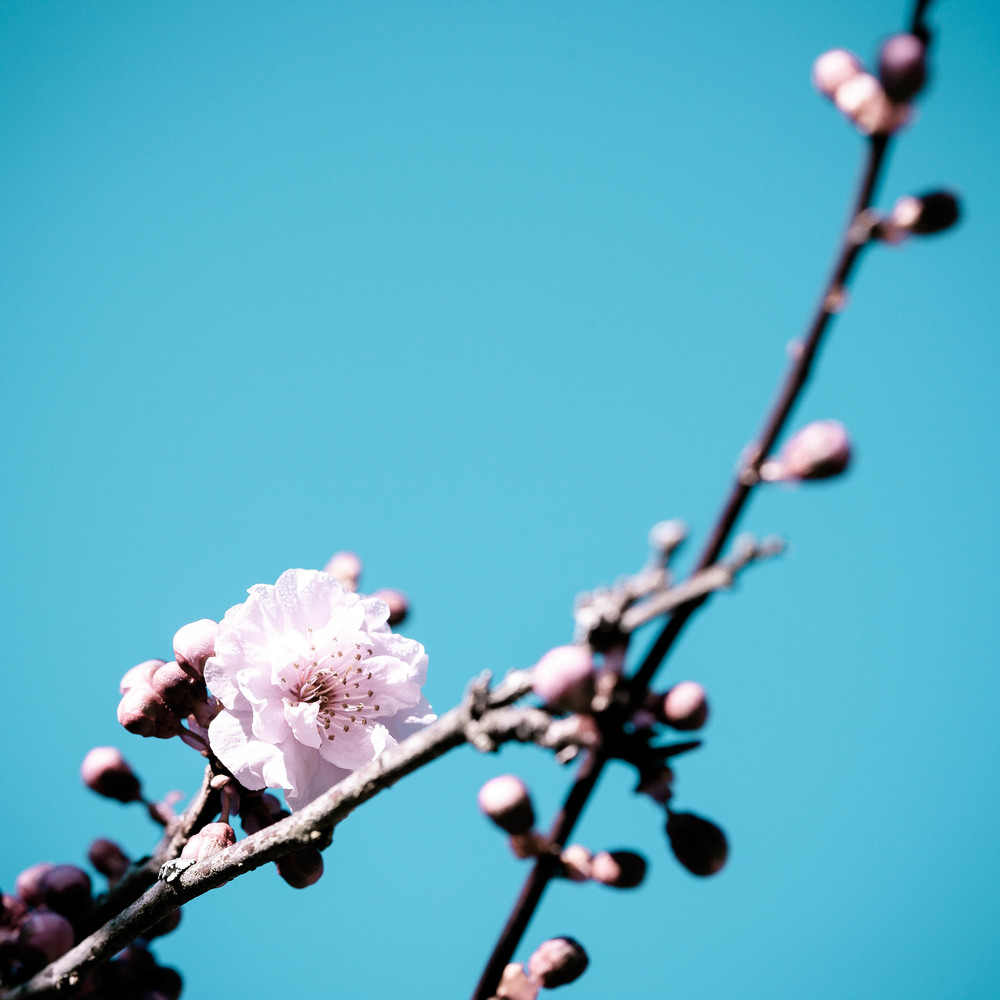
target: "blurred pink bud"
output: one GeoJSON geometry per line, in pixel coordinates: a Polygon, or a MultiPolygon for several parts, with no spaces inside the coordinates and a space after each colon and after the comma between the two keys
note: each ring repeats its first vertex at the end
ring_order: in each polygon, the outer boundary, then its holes
{"type": "Polygon", "coordinates": [[[50,862],[40,862],[24,870],[15,878],[15,892],[27,905],[35,907],[44,905],[43,877],[55,866],[50,862]]]}
{"type": "Polygon", "coordinates": [[[203,676],[205,663],[214,653],[215,642],[219,623],[209,619],[202,619],[185,625],[177,631],[173,639],[173,647],[177,663],[195,674],[199,677],[203,676]]]}
{"type": "Polygon", "coordinates": [[[563,876],[573,881],[582,882],[589,880],[592,876],[592,865],[593,853],[583,845],[573,844],[564,848],[560,854],[563,876]]]}
{"type": "Polygon", "coordinates": [[[648,537],[649,545],[666,559],[686,540],[689,530],[688,525],[678,518],[659,522],[653,526],[648,537]]]}
{"type": "Polygon", "coordinates": [[[703,726],[707,719],[709,710],[706,694],[702,685],[692,681],[682,681],[671,688],[664,697],[662,707],[664,721],[674,729],[685,731],[697,730],[703,726]]]}
{"type": "Polygon", "coordinates": [[[45,906],[72,921],[83,915],[89,907],[92,899],[90,876],[84,871],[74,865],[55,865],[42,875],[41,886],[45,906]]]}
{"type": "Polygon", "coordinates": [[[837,90],[841,85],[855,76],[863,72],[863,66],[857,56],[845,49],[833,49],[819,56],[813,65],[812,74],[813,85],[823,95],[832,100],[837,90]]]}
{"type": "Polygon", "coordinates": [[[92,748],[84,758],[81,767],[81,777],[86,786],[100,795],[126,803],[139,800],[141,796],[141,785],[131,768],[117,748],[108,746],[92,748]]]}
{"type": "MultiPolygon", "coordinates": [[[[16,895],[1,893],[0,898],[0,928],[15,928],[20,924],[27,912],[28,907],[24,900],[16,895]]],[[[4,935],[0,930],[0,942],[3,942],[4,935]]]]}
{"type": "Polygon", "coordinates": [[[768,481],[811,480],[830,478],[842,473],[849,467],[851,456],[851,443],[846,430],[842,424],[833,420],[821,420],[809,424],[797,432],[785,444],[776,460],[767,460],[761,467],[761,477],[768,481]]]}
{"type": "Polygon", "coordinates": [[[118,844],[103,838],[98,838],[92,842],[88,850],[88,858],[96,870],[106,877],[113,884],[123,876],[130,866],[130,861],[118,844]]]}
{"type": "Polygon", "coordinates": [[[144,936],[147,940],[167,935],[177,929],[181,920],[181,910],[179,907],[169,913],[158,922],[144,932],[144,936]]]}
{"type": "Polygon", "coordinates": [[[279,859],[276,863],[277,870],[282,879],[292,887],[298,889],[302,889],[314,884],[319,880],[323,873],[324,867],[322,856],[316,848],[305,848],[291,853],[279,859]]]}
{"type": "Polygon", "coordinates": [[[498,826],[510,834],[521,834],[529,832],[534,824],[535,818],[529,792],[524,783],[514,775],[502,775],[487,781],[479,791],[478,802],[480,809],[498,826]]]}
{"type": "Polygon", "coordinates": [[[529,974],[546,988],[552,988],[567,984],[578,978],[585,970],[589,962],[588,956],[582,946],[572,938],[561,937],[544,941],[530,958],[528,964],[529,974]]]}
{"type": "Polygon", "coordinates": [[[601,851],[594,855],[591,867],[591,878],[603,884],[617,888],[633,888],[639,886],[645,877],[647,862],[641,855],[630,851],[619,851],[605,852],[601,851]]]}
{"type": "Polygon", "coordinates": [[[508,963],[504,970],[495,995],[494,1000],[536,1000],[540,989],[540,985],[528,978],[523,966],[519,963],[508,963]]]}
{"type": "Polygon", "coordinates": [[[402,623],[409,612],[409,603],[405,594],[398,590],[387,588],[383,588],[374,592],[371,596],[382,600],[389,607],[389,615],[387,623],[392,626],[402,623]]]}
{"type": "Polygon", "coordinates": [[[352,551],[342,551],[334,554],[324,568],[325,572],[337,578],[346,589],[352,591],[357,591],[363,567],[361,559],[352,551]]]}
{"type": "Polygon", "coordinates": [[[161,697],[150,688],[131,688],[122,698],[117,709],[118,721],[131,733],[145,737],[168,738],[178,734],[181,730],[180,720],[161,697]]]}
{"type": "Polygon", "coordinates": [[[926,59],[926,48],[924,42],[913,34],[904,33],[892,36],[883,45],[880,53],[879,76],[886,93],[893,102],[902,103],[911,100],[924,86],[927,74],[926,59]]]}
{"type": "Polygon", "coordinates": [[[669,812],[666,828],[672,851],[679,862],[693,874],[699,876],[707,876],[717,873],[725,864],[728,853],[728,846],[724,832],[713,823],[694,814],[669,812]]]}
{"type": "Polygon", "coordinates": [[[532,687],[535,694],[548,706],[559,711],[574,712],[589,712],[594,694],[595,673],[591,650],[582,644],[557,647],[548,651],[532,669],[532,687]]]}
{"type": "Polygon", "coordinates": [[[40,909],[30,914],[19,927],[18,944],[44,955],[47,963],[55,960],[71,949],[74,943],[74,930],[69,921],[59,913],[40,909]]]}
{"type": "Polygon", "coordinates": [[[163,664],[153,675],[151,682],[151,688],[170,708],[180,715],[185,716],[191,713],[199,702],[207,700],[207,694],[204,682],[200,676],[196,677],[175,661],[163,664]]]}
{"type": "Polygon", "coordinates": [[[866,135],[888,135],[902,127],[910,119],[908,106],[894,104],[887,96],[880,82],[870,74],[862,72],[848,79],[835,90],[834,101],[838,109],[847,117],[866,135]]]}
{"type": "Polygon", "coordinates": [[[133,689],[139,687],[146,688],[150,687],[153,675],[158,668],[163,665],[165,661],[158,659],[150,659],[136,665],[128,670],[122,678],[120,684],[120,693],[124,694],[133,689]]]}
{"type": "Polygon", "coordinates": [[[205,825],[198,833],[191,837],[181,852],[181,858],[188,858],[199,862],[235,844],[236,836],[232,826],[227,823],[213,822],[205,825]]]}
{"type": "Polygon", "coordinates": [[[948,229],[958,221],[960,214],[960,204],[955,195],[946,191],[936,191],[917,196],[905,196],[897,201],[888,219],[890,226],[905,232],[923,235],[934,234],[948,229]]]}

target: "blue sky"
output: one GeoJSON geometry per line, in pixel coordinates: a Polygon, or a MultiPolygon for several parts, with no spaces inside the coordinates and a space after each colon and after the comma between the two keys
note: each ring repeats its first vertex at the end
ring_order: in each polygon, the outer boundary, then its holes
{"type": "MultiPolygon", "coordinates": [[[[77,766],[91,745],[120,745],[154,795],[197,787],[201,762],[184,746],[129,737],[115,722],[118,678],[134,662],[166,653],[180,624],[223,614],[250,586],[350,547],[365,558],[365,586],[406,589],[416,609],[405,630],[430,652],[427,695],[443,711],[475,672],[526,666],[571,635],[574,594],[639,567],[652,523],[681,516],[699,543],[717,510],[739,451],[756,429],[827,270],[861,157],[862,142],[808,83],[812,59],[834,45],[873,59],[880,39],[905,24],[907,4],[853,0],[663,3],[8,3],[0,11],[0,281],[5,696],[0,701],[0,745],[8,762],[1,887],[35,860],[82,863],[90,838],[113,835],[138,856],[156,834],[147,820],[80,787],[77,766]]],[[[941,0],[931,86],[893,155],[878,204],[943,185],[962,192],[967,214],[954,233],[869,254],[794,422],[837,417],[852,430],[858,461],[843,481],[760,494],[742,526],[789,539],[789,556],[754,571],[695,620],[662,678],[702,681],[714,706],[704,748],[679,764],[678,805],[715,818],[731,836],[731,863],[715,880],[694,880],[668,856],[659,812],[633,795],[627,771],[608,773],[578,832],[587,846],[638,848],[651,860],[649,880],[633,893],[558,884],[529,929],[527,950],[552,933],[579,937],[592,966],[565,998],[988,998],[1000,992],[996,656],[997,442],[1000,14],[982,0],[941,0]]],[[[295,893],[268,868],[192,904],[156,954],[185,973],[187,1000],[271,996],[436,998],[469,993],[525,872],[474,807],[479,784],[498,772],[522,773],[547,819],[572,776],[539,752],[512,747],[493,758],[459,750],[359,812],[338,831],[320,884],[295,893]]]]}

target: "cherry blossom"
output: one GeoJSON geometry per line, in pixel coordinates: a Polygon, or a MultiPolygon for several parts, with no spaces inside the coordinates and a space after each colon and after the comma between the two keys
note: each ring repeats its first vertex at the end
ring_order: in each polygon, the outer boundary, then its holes
{"type": "Polygon", "coordinates": [[[332,574],[292,568],[281,575],[275,585],[252,586],[247,601],[230,609],[219,626],[214,655],[205,663],[205,681],[223,707],[209,727],[210,748],[245,788],[283,788],[290,808],[300,808],[398,741],[435,718],[421,692],[428,660],[422,644],[392,632],[387,623],[390,608],[381,600],[350,592],[332,574]]]}

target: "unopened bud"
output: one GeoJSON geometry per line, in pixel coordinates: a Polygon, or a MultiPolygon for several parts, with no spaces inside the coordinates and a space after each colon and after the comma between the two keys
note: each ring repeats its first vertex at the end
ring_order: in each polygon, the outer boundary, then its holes
{"type": "Polygon", "coordinates": [[[761,477],[766,481],[815,480],[834,477],[844,472],[849,467],[851,456],[851,443],[846,430],[842,424],[833,420],[822,420],[811,423],[796,433],[786,442],[777,458],[766,461],[761,467],[761,477]]]}
{"type": "Polygon", "coordinates": [[[682,731],[692,731],[701,728],[707,720],[709,708],[705,691],[701,685],[692,681],[682,681],[671,688],[664,697],[662,705],[663,720],[673,728],[682,731]]]}
{"type": "Polygon", "coordinates": [[[41,885],[44,903],[48,908],[72,921],[83,915],[91,904],[91,879],[85,871],[74,865],[55,865],[43,875],[41,885]]]}
{"type": "Polygon", "coordinates": [[[586,952],[578,942],[567,936],[544,941],[530,958],[528,964],[528,970],[531,977],[539,981],[546,988],[552,988],[567,984],[578,978],[585,970],[589,962],[586,952]]]}
{"type": "Polygon", "coordinates": [[[599,852],[594,855],[591,866],[591,877],[596,881],[615,888],[633,888],[639,886],[644,879],[647,866],[646,860],[637,853],[629,851],[614,851],[610,852],[599,852]]]}
{"type": "Polygon", "coordinates": [[[821,93],[832,101],[838,88],[847,81],[863,72],[863,67],[857,56],[845,49],[833,49],[819,56],[813,65],[812,76],[813,85],[821,93]]]}
{"type": "Polygon", "coordinates": [[[135,687],[129,690],[122,698],[117,711],[118,720],[130,733],[146,737],[168,738],[178,734],[181,730],[180,720],[161,697],[150,688],[135,687]]]}
{"type": "Polygon", "coordinates": [[[684,521],[677,519],[672,519],[659,522],[651,529],[648,538],[649,545],[661,555],[665,561],[686,539],[689,531],[688,526],[684,521]]]}
{"type": "Polygon", "coordinates": [[[536,1000],[541,986],[529,978],[523,966],[519,963],[511,962],[505,967],[495,994],[493,1000],[536,1000]]]}
{"type": "Polygon", "coordinates": [[[93,841],[88,850],[88,858],[95,869],[107,878],[113,885],[123,876],[130,866],[130,861],[118,844],[102,837],[93,841]]]}
{"type": "Polygon", "coordinates": [[[533,691],[548,706],[559,711],[574,712],[587,712],[590,708],[594,693],[594,666],[590,648],[581,644],[557,647],[547,652],[534,667],[531,674],[533,691]]]}
{"type": "Polygon", "coordinates": [[[323,873],[324,865],[321,853],[316,848],[305,848],[293,852],[281,858],[275,863],[279,874],[284,881],[294,888],[302,889],[314,884],[319,880],[323,873]]]}
{"type": "Polygon", "coordinates": [[[529,792],[524,783],[514,775],[504,775],[493,778],[484,784],[478,793],[478,803],[481,810],[498,826],[510,834],[521,834],[529,832],[534,824],[535,818],[529,792]]]}
{"type": "Polygon", "coordinates": [[[43,881],[44,877],[54,866],[51,862],[40,862],[24,870],[15,879],[15,893],[29,906],[35,907],[43,905],[44,901],[43,881]]]}
{"type": "Polygon", "coordinates": [[[152,690],[173,710],[184,717],[192,712],[197,703],[206,700],[207,696],[204,681],[175,661],[165,664],[155,671],[151,680],[152,690]]]}
{"type": "Polygon", "coordinates": [[[163,665],[165,661],[158,659],[151,659],[142,662],[129,669],[122,678],[120,682],[120,693],[124,694],[136,687],[147,688],[151,686],[152,678],[156,670],[163,665]]]}
{"type": "Polygon", "coordinates": [[[4,929],[16,928],[20,925],[28,910],[27,904],[18,896],[0,892],[0,943],[5,939],[4,929]]]}
{"type": "Polygon", "coordinates": [[[141,796],[141,785],[131,768],[117,748],[108,746],[94,748],[87,753],[81,765],[81,777],[86,786],[100,795],[126,803],[139,800],[141,796]]]}
{"type": "Polygon", "coordinates": [[[214,822],[206,824],[198,833],[191,837],[183,849],[181,854],[182,858],[192,859],[199,862],[231,846],[236,843],[236,835],[232,827],[227,823],[214,822]]]}
{"type": "Polygon", "coordinates": [[[908,106],[894,104],[887,96],[880,82],[870,74],[862,72],[848,79],[837,88],[833,98],[837,108],[857,126],[866,135],[887,135],[897,130],[909,120],[908,106]]]}
{"type": "Polygon", "coordinates": [[[907,232],[922,235],[929,235],[944,231],[951,227],[958,221],[960,214],[960,206],[956,197],[948,191],[936,191],[917,196],[907,196],[897,201],[889,217],[890,225],[907,232]]]}
{"type": "Polygon", "coordinates": [[[383,588],[374,592],[371,596],[381,600],[389,607],[388,625],[393,626],[403,623],[409,612],[409,603],[405,594],[398,590],[387,588],[383,588]]]}
{"type": "Polygon", "coordinates": [[[46,964],[60,957],[72,948],[74,943],[74,930],[69,921],[59,913],[45,910],[40,910],[30,914],[19,927],[18,943],[21,947],[29,949],[44,956],[46,964]]]}
{"type": "Polygon", "coordinates": [[[910,101],[924,86],[927,74],[926,61],[926,47],[923,41],[915,35],[904,33],[890,37],[882,46],[879,62],[879,76],[886,93],[891,100],[898,103],[910,101]]]}
{"type": "Polygon", "coordinates": [[[728,846],[724,832],[713,823],[694,814],[669,812],[666,826],[666,830],[674,856],[691,873],[698,876],[708,876],[716,873],[724,866],[728,853],[728,846]]]}
{"type": "Polygon", "coordinates": [[[564,877],[573,881],[582,882],[589,880],[592,876],[592,865],[593,853],[583,845],[574,844],[566,847],[560,854],[560,860],[564,877]]]}
{"type": "Polygon", "coordinates": [[[347,590],[357,592],[363,567],[360,557],[352,551],[342,551],[334,554],[325,566],[323,571],[338,579],[347,590]]]}
{"type": "Polygon", "coordinates": [[[173,647],[177,663],[199,677],[203,676],[205,663],[214,653],[215,642],[218,630],[218,623],[209,619],[202,619],[185,625],[177,631],[173,639],[173,647]]]}

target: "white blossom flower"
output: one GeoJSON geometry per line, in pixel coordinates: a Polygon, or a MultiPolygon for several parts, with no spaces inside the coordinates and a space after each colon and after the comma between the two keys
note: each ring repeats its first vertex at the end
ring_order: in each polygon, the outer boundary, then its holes
{"type": "Polygon", "coordinates": [[[224,707],[210,724],[208,734],[212,751],[246,788],[283,788],[291,809],[303,807],[357,768],[375,759],[383,750],[435,718],[421,692],[428,660],[422,644],[391,632],[387,624],[388,608],[383,601],[349,592],[335,577],[321,571],[292,569],[283,573],[274,586],[261,584],[250,588],[248,601],[229,609],[219,627],[214,654],[205,665],[205,681],[224,707]]]}

